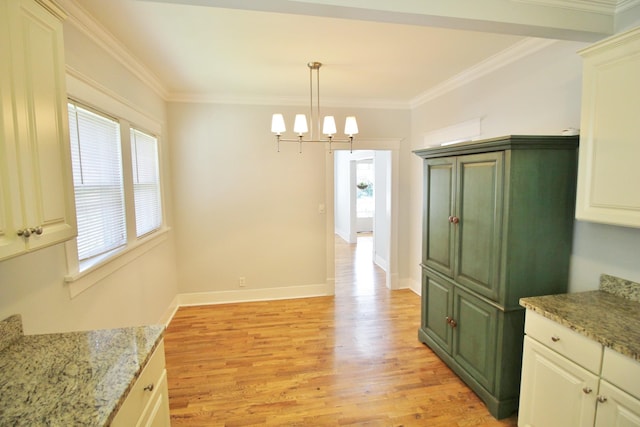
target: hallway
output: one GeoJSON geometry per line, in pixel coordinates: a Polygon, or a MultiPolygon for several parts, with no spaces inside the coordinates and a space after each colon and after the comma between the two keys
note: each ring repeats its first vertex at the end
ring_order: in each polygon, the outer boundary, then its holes
{"type": "Polygon", "coordinates": [[[372,260],[373,254],[373,233],[358,233],[357,244],[350,244],[336,235],[335,240],[336,298],[351,296],[375,294],[381,292],[388,292],[385,283],[386,278],[385,273],[381,268],[374,264],[372,260]]]}

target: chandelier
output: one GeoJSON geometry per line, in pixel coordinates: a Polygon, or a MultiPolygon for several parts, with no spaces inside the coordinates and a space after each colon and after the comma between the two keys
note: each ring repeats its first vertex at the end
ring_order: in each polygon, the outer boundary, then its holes
{"type": "Polygon", "coordinates": [[[348,116],[345,121],[344,134],[347,135],[347,139],[338,139],[334,138],[336,131],[336,124],[334,116],[325,116],[323,120],[322,133],[326,138],[319,138],[315,135],[320,128],[320,118],[319,71],[322,64],[319,62],[309,62],[307,65],[309,69],[309,76],[310,98],[309,110],[310,126],[308,126],[307,117],[305,114],[296,114],[293,128],[293,132],[297,134],[297,138],[283,138],[282,133],[286,131],[285,121],[283,115],[279,113],[273,114],[272,121],[271,130],[276,136],[278,153],[280,150],[280,142],[295,142],[299,143],[299,152],[302,153],[302,142],[312,142],[329,143],[329,151],[332,152],[332,143],[349,143],[351,151],[354,137],[358,132],[358,128],[355,116],[348,116]],[[316,76],[315,92],[316,100],[314,109],[314,95],[313,74],[315,70],[316,76]],[[310,129],[310,139],[304,139],[304,135],[308,133],[310,129]]]}

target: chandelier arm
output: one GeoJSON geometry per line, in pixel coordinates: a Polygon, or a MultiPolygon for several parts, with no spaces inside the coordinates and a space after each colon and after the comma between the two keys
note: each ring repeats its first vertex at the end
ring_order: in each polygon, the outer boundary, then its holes
{"type": "Polygon", "coordinates": [[[325,139],[305,139],[300,137],[292,138],[285,138],[279,137],[281,138],[277,138],[279,142],[294,142],[299,143],[297,142],[310,143],[326,143],[331,141],[333,143],[352,143],[353,137],[350,137],[346,139],[337,139],[333,137],[328,137],[325,139]]]}
{"type": "Polygon", "coordinates": [[[320,79],[319,74],[320,70],[320,66],[319,65],[316,69],[316,90],[317,112],[316,118],[317,128],[317,135],[315,135],[319,138],[322,133],[322,129],[320,123],[321,118],[320,103],[320,79]]]}

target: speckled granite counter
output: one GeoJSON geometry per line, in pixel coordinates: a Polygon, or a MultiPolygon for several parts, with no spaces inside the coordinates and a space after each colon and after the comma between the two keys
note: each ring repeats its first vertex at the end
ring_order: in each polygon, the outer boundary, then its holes
{"type": "MultiPolygon", "coordinates": [[[[104,426],[110,423],[136,378],[161,340],[164,332],[164,326],[149,326],[106,330],[40,335],[13,336],[11,341],[2,343],[6,346],[0,353],[0,425],[26,426],[104,426]]],[[[7,328],[15,333],[16,321],[13,317],[6,320],[14,323],[7,328]]]]}
{"type": "Polygon", "coordinates": [[[570,328],[575,331],[633,359],[640,361],[640,302],[636,300],[637,288],[633,282],[624,281],[631,290],[618,291],[622,289],[611,285],[611,276],[602,276],[600,284],[600,290],[576,293],[523,298],[519,301],[522,306],[570,328]]]}

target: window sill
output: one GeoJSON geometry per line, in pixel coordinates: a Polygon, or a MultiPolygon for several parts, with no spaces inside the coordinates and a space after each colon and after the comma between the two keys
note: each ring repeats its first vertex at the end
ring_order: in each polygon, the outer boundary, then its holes
{"type": "Polygon", "coordinates": [[[94,285],[121,268],[165,241],[171,228],[165,227],[155,232],[124,248],[111,252],[108,257],[102,259],[85,268],[84,270],[65,276],[64,280],[68,285],[69,294],[72,299],[82,292],[94,285]]]}

